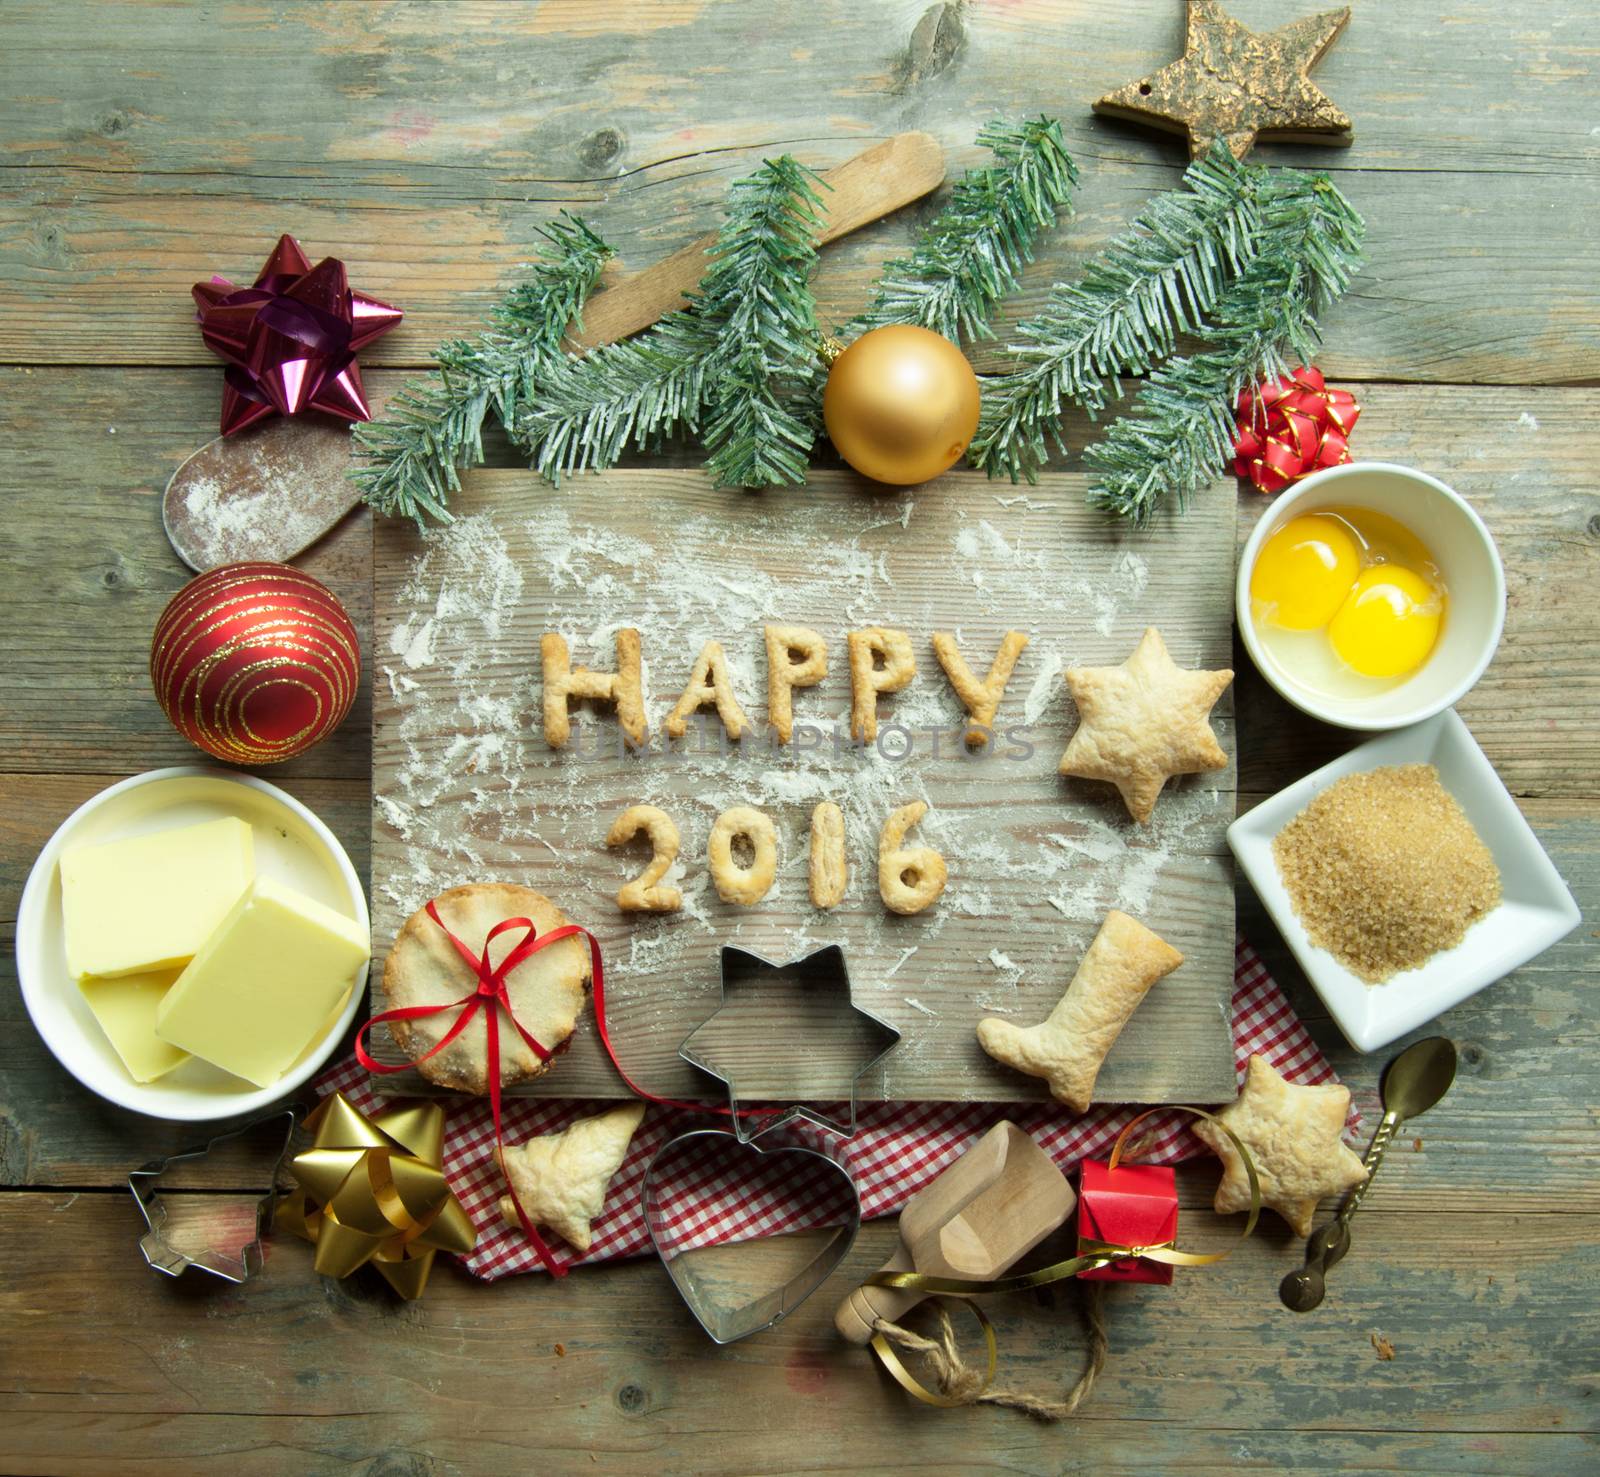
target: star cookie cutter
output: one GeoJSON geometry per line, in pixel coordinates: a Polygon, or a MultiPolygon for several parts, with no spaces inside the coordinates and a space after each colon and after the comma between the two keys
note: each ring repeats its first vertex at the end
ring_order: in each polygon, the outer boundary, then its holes
{"type": "Polygon", "coordinates": [[[843,1142],[855,1135],[858,1081],[898,1045],[902,1033],[855,1003],[842,948],[833,944],[782,965],[730,945],[721,950],[722,1004],[680,1045],[680,1057],[722,1081],[727,1090],[732,1128],[700,1127],[670,1139],[651,1159],[640,1193],[648,1235],[679,1295],[712,1340],[722,1346],[778,1325],[825,1282],[848,1254],[861,1222],[859,1191],[829,1138],[843,1142]],[[820,1247],[799,1237],[767,1237],[760,1256],[780,1263],[777,1275],[768,1264],[765,1288],[728,1268],[731,1243],[696,1246],[706,1189],[736,1181],[742,1204],[790,1229],[832,1230],[820,1247]],[[847,1101],[847,1116],[840,1120],[814,1104],[847,1101]],[[774,1111],[749,1112],[753,1099],[788,1104],[774,1111]],[[799,1191],[786,1208],[781,1197],[790,1188],[799,1191]]]}
{"type": "Polygon", "coordinates": [[[856,1132],[858,1083],[902,1040],[899,1030],[856,1004],[842,947],[833,943],[782,965],[730,944],[721,948],[721,1002],[717,1010],[689,1035],[678,1049],[681,1058],[725,1083],[735,1136],[744,1143],[801,1119],[847,1140],[856,1132]],[[754,1101],[790,1104],[775,1114],[750,1115],[745,1109],[754,1101]],[[847,1116],[841,1120],[826,1116],[814,1103],[848,1102],[847,1116]]]}
{"type": "Polygon", "coordinates": [[[296,1115],[292,1107],[261,1117],[210,1139],[205,1145],[149,1162],[128,1174],[128,1185],[147,1227],[138,1244],[150,1268],[176,1278],[192,1267],[233,1284],[243,1283],[261,1269],[263,1238],[270,1226],[280,1172],[294,1134],[296,1115]],[[180,1166],[202,1162],[239,1141],[258,1135],[281,1123],[282,1140],[251,1218],[246,1222],[238,1212],[239,1195],[183,1194],[184,1213],[175,1218],[160,1181],[180,1166]]]}

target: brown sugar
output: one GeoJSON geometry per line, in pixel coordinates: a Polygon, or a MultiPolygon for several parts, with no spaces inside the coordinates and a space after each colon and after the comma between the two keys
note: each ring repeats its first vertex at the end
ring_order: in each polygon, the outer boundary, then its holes
{"type": "Polygon", "coordinates": [[[1296,914],[1312,942],[1333,954],[1343,965],[1368,983],[1379,984],[1459,943],[1469,927],[1499,904],[1502,884],[1493,857],[1431,764],[1412,764],[1346,775],[1320,794],[1275,837],[1272,851],[1296,914]]]}

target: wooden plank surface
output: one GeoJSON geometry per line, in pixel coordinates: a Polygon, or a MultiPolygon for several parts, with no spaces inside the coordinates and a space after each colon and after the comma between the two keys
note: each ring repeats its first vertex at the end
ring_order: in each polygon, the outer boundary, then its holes
{"type": "MultiPolygon", "coordinates": [[[[380,526],[375,566],[374,933],[381,950],[408,915],[447,887],[498,878],[535,887],[597,933],[606,961],[609,1026],[631,1076],[662,1096],[704,1095],[716,1086],[677,1057],[679,1045],[720,1001],[718,948],[730,944],[781,962],[834,942],[844,945],[858,1003],[902,1032],[902,1044],[858,1086],[864,1099],[1047,1101],[1046,1085],[996,1064],[977,1047],[973,1028],[984,1014],[1030,1024],[1048,1015],[1109,906],[1131,911],[1186,956],[1128,1023],[1096,1084],[1097,1101],[1175,1102],[1226,1095],[1232,1086],[1233,879],[1223,834],[1233,815],[1232,768],[1171,783],[1148,827],[1134,825],[1111,786],[1061,779],[1056,765],[1075,724],[1063,667],[1119,663],[1156,623],[1181,666],[1218,669],[1231,660],[1232,497],[1221,487],[1197,506],[1185,538],[1157,546],[1085,507],[1083,477],[1055,475],[1025,495],[967,472],[900,494],[865,492],[855,475],[816,473],[806,487],[751,495],[714,488],[700,472],[649,469],[572,479],[554,491],[524,472],[473,474],[460,498],[457,523],[422,540],[405,524],[380,526]],[[568,749],[551,750],[540,731],[539,642],[551,630],[570,641],[572,664],[611,670],[618,626],[640,629],[653,743],[627,755],[611,711],[577,712],[568,749]],[[684,848],[670,879],[686,899],[682,912],[660,917],[620,914],[614,893],[641,865],[637,850],[607,852],[610,822],[633,802],[661,806],[679,827],[684,848]],[[774,891],[750,909],[722,902],[710,886],[705,839],[717,814],[739,804],[763,809],[778,828],[780,865],[774,891]],[[934,630],[954,631],[981,672],[1011,626],[1029,634],[984,756],[965,756],[963,711],[929,648],[934,630]],[[880,699],[878,743],[850,748],[846,631],[880,623],[907,631],[919,670],[908,688],[880,699]],[[931,807],[907,844],[934,846],[949,867],[946,891],[924,914],[904,919],[886,911],[876,889],[877,834],[893,809],[915,799],[931,807]],[[670,744],[659,730],[705,641],[719,640],[756,731],[738,745],[723,744],[719,724],[670,744]],[[795,695],[795,736],[785,747],[766,733],[764,621],[815,628],[830,647],[827,679],[795,695]],[[805,882],[809,815],[822,799],[843,807],[851,885],[838,909],[812,909],[805,882]]],[[[628,1094],[587,1018],[557,1068],[516,1092],[608,1097],[628,1094]]],[[[745,1097],[818,1097],[777,999],[766,1063],[741,1083],[745,1097]]],[[[1231,749],[1228,696],[1216,708],[1222,741],[1231,749]]]]}
{"type": "MultiPolygon", "coordinates": [[[[107,1310],[80,1297],[83,1266],[116,1264],[131,1252],[131,1208],[111,1196],[43,1194],[0,1201],[0,1227],[12,1260],[3,1305],[14,1340],[32,1353],[8,1381],[8,1461],[30,1472],[124,1471],[123,1454],[160,1448],[165,1471],[279,1473],[289,1464],[312,1471],[480,1472],[517,1465],[533,1440],[547,1470],[681,1474],[898,1472],[1145,1473],[1295,1470],[1579,1473],[1591,1467],[1596,1443],[1586,1408],[1594,1311],[1586,1286],[1600,1270],[1600,1254],[1579,1217],[1557,1214],[1440,1217],[1393,1208],[1428,1151],[1390,1166],[1395,1179],[1360,1216],[1352,1255],[1332,1274],[1330,1299],[1315,1316],[1296,1320],[1272,1296],[1289,1248],[1270,1232],[1220,1266],[1181,1277],[1172,1288],[1112,1287],[1106,1301],[1113,1353],[1089,1407],[1066,1428],[1044,1428],[994,1408],[936,1415],[910,1402],[858,1349],[844,1347],[831,1327],[832,1298],[819,1293],[777,1333],[718,1350],[703,1336],[650,1260],[551,1285],[529,1277],[485,1289],[442,1267],[423,1302],[397,1310],[379,1286],[358,1279],[308,1290],[310,1249],[292,1242],[272,1247],[267,1277],[242,1293],[129,1276],[117,1284],[117,1357],[106,1357],[107,1310]],[[1373,1335],[1393,1343],[1393,1362],[1378,1360],[1373,1335]]],[[[996,1304],[1004,1378],[1021,1388],[1055,1393],[1078,1371],[1083,1343],[1072,1294],[996,1304]]],[[[894,1245],[891,1226],[865,1227],[838,1283],[876,1268],[894,1245]]],[[[1210,1170],[1184,1171],[1182,1216],[1199,1226],[1210,1170]]]]}
{"type": "MultiPolygon", "coordinates": [[[[964,164],[978,123],[996,110],[1059,112],[1085,176],[1076,220],[1035,263],[1015,311],[1025,311],[1180,171],[1177,145],[1087,118],[1089,98],[1177,54],[1178,0],[991,3],[494,5],[14,4],[0,16],[0,418],[7,531],[0,583],[0,1068],[1,1404],[9,1470],[441,1473],[525,1466],[532,1451],[551,1470],[1057,1472],[1276,1471],[1578,1473],[1598,1461],[1593,1389],[1600,1206],[1593,1169],[1600,881],[1599,499],[1592,465],[1600,405],[1600,378],[1593,69],[1600,15],[1522,0],[1363,6],[1316,75],[1357,124],[1351,151],[1265,150],[1261,157],[1331,169],[1370,221],[1371,267],[1331,316],[1321,363],[1366,405],[1355,452],[1424,466],[1465,492],[1497,534],[1511,585],[1505,644],[1461,709],[1578,897],[1586,922],[1556,948],[1431,1026],[1457,1039],[1463,1070],[1447,1102],[1397,1145],[1323,1310],[1295,1320],[1273,1298],[1297,1248],[1274,1225],[1221,1268],[1111,1294],[1113,1356],[1096,1396],[1067,1429],[1047,1430],[999,1411],[924,1412],[832,1338],[827,1293],[777,1333],[724,1351],[708,1346],[651,1263],[485,1288],[444,1267],[422,1305],[400,1307],[369,1282],[318,1282],[304,1246],[275,1246],[266,1277],[240,1292],[166,1281],[139,1264],[125,1170],[189,1135],[114,1111],[64,1076],[25,1021],[10,970],[16,895],[37,847],[71,807],[111,779],[187,756],[146,693],[147,633],[184,574],[159,532],[158,494],[175,464],[214,433],[220,380],[190,323],[187,285],[215,271],[249,275],[281,229],[350,261],[356,283],[406,306],[408,323],[377,346],[367,384],[381,399],[443,334],[470,331],[528,251],[534,225],[574,203],[621,246],[624,271],[650,262],[712,226],[724,185],[779,148],[826,165],[905,127],[927,128],[964,164]],[[1378,1361],[1371,1335],[1393,1339],[1395,1361],[1378,1361]]],[[[1273,792],[1352,741],[1303,719],[1240,670],[1240,806],[1273,792]]],[[[360,726],[272,775],[328,818],[358,861],[365,857],[369,750],[360,726]]],[[[1060,1390],[1081,1346],[1070,1303],[997,1302],[1004,1375],[1029,1389],[1060,1390]]],[[[1239,920],[1369,1115],[1380,1062],[1348,1050],[1244,888],[1239,920]]],[[[855,306],[877,261],[904,247],[923,212],[915,209],[828,251],[819,286],[827,312],[855,306]]],[[[356,520],[306,560],[361,612],[369,530],[356,520]]],[[[1182,1171],[1185,1224],[1200,1232],[1214,1167],[1182,1171]]],[[[882,1260],[892,1228],[869,1224],[849,1262],[860,1273],[882,1260]]],[[[1266,0],[1234,0],[1241,20],[1265,28],[1296,13],[1266,0]]],[[[1070,473],[1090,428],[1069,417],[1070,473]]],[[[1240,496],[1241,538],[1263,503],[1240,496]]]]}
{"type": "MultiPolygon", "coordinates": [[[[420,363],[439,339],[471,328],[530,249],[536,226],[566,206],[590,215],[635,270],[710,229],[725,185],[777,150],[829,167],[867,143],[913,126],[936,134],[954,166],[978,162],[974,132],[994,112],[1059,114],[1085,175],[1076,221],[1031,274],[1014,316],[1124,224],[1153,191],[1174,183],[1184,158],[1181,142],[1090,118],[1091,100],[1179,54],[1182,8],[1170,0],[1050,0],[981,6],[901,0],[775,7],[760,0],[715,5],[637,0],[614,4],[506,4],[401,5],[220,6],[197,25],[191,11],[142,0],[79,7],[84,25],[63,27],[55,0],[12,0],[0,62],[0,134],[9,144],[12,185],[0,207],[0,360],[30,363],[208,363],[189,316],[188,286],[212,273],[252,276],[280,230],[293,229],[311,254],[346,258],[357,285],[406,307],[408,321],[365,356],[374,364],[420,363]]],[[[1600,378],[1600,277],[1590,220],[1600,199],[1600,144],[1581,99],[1600,39],[1595,9],[1453,0],[1442,6],[1366,5],[1318,68],[1317,81],[1356,120],[1356,150],[1276,147],[1272,160],[1332,170],[1371,222],[1371,266],[1331,318],[1323,367],[1338,376],[1568,384],[1600,378]]],[[[829,252],[824,307],[853,307],[885,253],[906,245],[916,211],[829,252]]],[[[1247,25],[1280,25],[1284,11],[1267,0],[1235,0],[1247,25]]]]}

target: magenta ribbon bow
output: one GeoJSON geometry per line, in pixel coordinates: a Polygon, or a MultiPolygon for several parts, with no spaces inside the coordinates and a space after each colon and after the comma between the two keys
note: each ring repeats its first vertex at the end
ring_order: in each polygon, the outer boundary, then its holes
{"type": "Polygon", "coordinates": [[[292,416],[306,410],[322,411],[353,422],[371,419],[355,354],[402,321],[402,310],[350,288],[344,263],[329,256],[314,268],[293,237],[283,234],[251,287],[238,287],[220,275],[192,287],[203,341],[227,364],[220,427],[225,437],[276,414],[292,416]]]}

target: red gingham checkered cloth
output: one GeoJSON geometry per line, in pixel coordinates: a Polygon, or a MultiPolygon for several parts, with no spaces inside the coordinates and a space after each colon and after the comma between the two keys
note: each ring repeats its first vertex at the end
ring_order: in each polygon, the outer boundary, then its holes
{"type": "MultiPolygon", "coordinates": [[[[1006,1105],[924,1102],[863,1104],[855,1137],[842,1143],[803,1129],[790,1140],[823,1145],[856,1181],[864,1220],[893,1214],[995,1123],[1009,1117],[1031,1135],[1065,1171],[1085,1157],[1104,1156],[1138,1107],[1106,1107],[1076,1117],[1058,1104],[1006,1105]]],[[[724,1156],[704,1156],[705,1171],[696,1179],[691,1159],[673,1175],[681,1195],[665,1210],[673,1249],[711,1245],[831,1223],[837,1177],[824,1165],[797,1169],[795,1160],[751,1160],[731,1174],[724,1156]]],[[[442,1161],[448,1180],[480,1234],[475,1250],[463,1260],[468,1272],[487,1280],[543,1268],[522,1232],[503,1223],[497,1206],[505,1184],[492,1157],[493,1129],[487,1100],[476,1099],[451,1108],[442,1161]]],[[[1334,1073],[1255,953],[1241,940],[1237,943],[1233,1025],[1237,1075],[1242,1084],[1249,1057],[1263,1054],[1290,1082],[1316,1084],[1335,1080],[1334,1073]]],[[[635,1256],[651,1249],[639,1198],[642,1178],[657,1149],[686,1128],[706,1121],[706,1115],[651,1105],[610,1188],[587,1255],[580,1256],[555,1237],[548,1238],[554,1257],[564,1267],[635,1256]]],[[[503,1107],[507,1143],[561,1130],[576,1119],[616,1105],[594,1101],[512,1098],[503,1107]]],[[[1210,1153],[1178,1111],[1157,1111],[1141,1133],[1140,1162],[1173,1163],[1210,1153]]],[[[319,1092],[341,1091],[364,1113],[382,1108],[366,1072],[353,1057],[321,1076],[319,1092]]],[[[1352,1108],[1346,1131],[1361,1122],[1352,1108]]]]}

